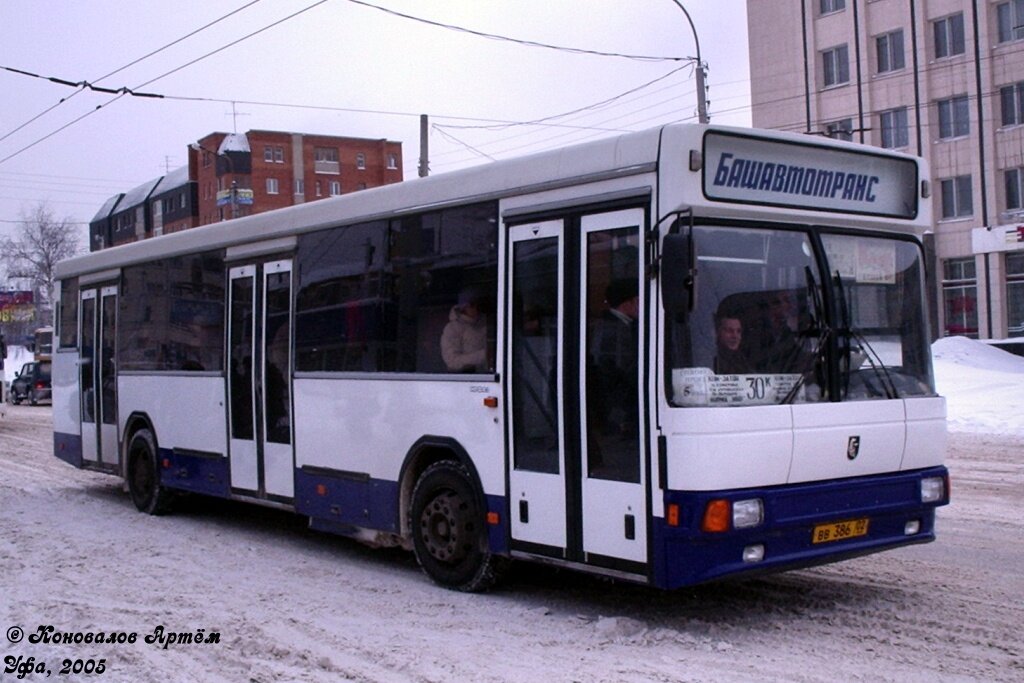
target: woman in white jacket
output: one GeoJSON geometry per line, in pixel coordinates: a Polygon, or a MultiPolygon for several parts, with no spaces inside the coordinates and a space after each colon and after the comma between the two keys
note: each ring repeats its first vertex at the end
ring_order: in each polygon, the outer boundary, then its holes
{"type": "Polygon", "coordinates": [[[440,342],[442,357],[449,371],[454,372],[486,372],[488,368],[487,347],[487,320],[481,309],[480,297],[471,290],[460,295],[459,303],[451,309],[448,323],[444,329],[440,342]]]}

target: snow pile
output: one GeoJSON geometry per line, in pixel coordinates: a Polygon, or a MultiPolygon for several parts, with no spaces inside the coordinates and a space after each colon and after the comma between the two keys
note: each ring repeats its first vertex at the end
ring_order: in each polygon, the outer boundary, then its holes
{"type": "Polygon", "coordinates": [[[932,347],[937,390],[947,399],[948,426],[951,431],[1006,434],[1024,436],[1024,358],[980,342],[963,337],[948,337],[936,341],[932,347]]]}

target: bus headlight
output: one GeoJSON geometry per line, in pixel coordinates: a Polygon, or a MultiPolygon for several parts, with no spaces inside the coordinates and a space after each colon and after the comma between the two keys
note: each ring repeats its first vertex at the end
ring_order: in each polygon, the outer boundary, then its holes
{"type": "Polygon", "coordinates": [[[733,528],[738,529],[755,527],[763,523],[764,517],[762,499],[747,499],[733,502],[732,511],[733,528]]]}
{"type": "Polygon", "coordinates": [[[924,503],[935,503],[943,501],[945,497],[945,481],[943,477],[929,477],[921,480],[920,484],[921,490],[921,501],[924,503]]]}

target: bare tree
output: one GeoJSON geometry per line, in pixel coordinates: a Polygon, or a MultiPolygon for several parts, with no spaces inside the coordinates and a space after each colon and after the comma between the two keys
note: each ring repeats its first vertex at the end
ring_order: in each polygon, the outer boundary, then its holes
{"type": "Polygon", "coordinates": [[[23,279],[31,281],[39,299],[36,310],[44,315],[52,312],[52,295],[55,265],[60,261],[76,254],[79,248],[76,224],[68,217],[58,220],[49,204],[40,203],[28,212],[21,211],[22,223],[15,238],[0,238],[0,258],[5,268],[9,279],[23,279]]]}

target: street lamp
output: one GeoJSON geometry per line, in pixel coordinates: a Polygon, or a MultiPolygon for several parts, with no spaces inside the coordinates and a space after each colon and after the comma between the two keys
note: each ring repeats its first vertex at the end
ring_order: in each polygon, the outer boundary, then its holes
{"type": "Polygon", "coordinates": [[[679,0],[673,0],[680,10],[684,13],[693,33],[696,49],[696,57],[697,65],[696,69],[698,122],[704,124],[709,122],[707,111],[706,90],[704,69],[704,65],[701,59],[699,41],[695,27],[691,17],[685,8],[679,0]]]}

